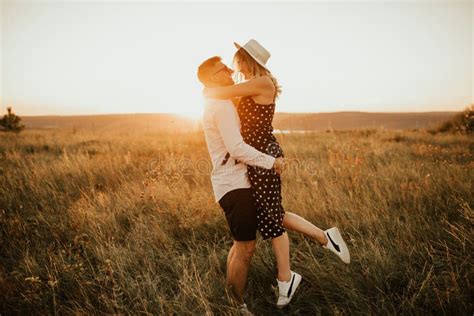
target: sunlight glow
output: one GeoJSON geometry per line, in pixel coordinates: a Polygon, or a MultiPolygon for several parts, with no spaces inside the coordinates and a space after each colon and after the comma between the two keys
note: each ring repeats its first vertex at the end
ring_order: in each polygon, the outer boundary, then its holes
{"type": "Polygon", "coordinates": [[[188,111],[182,112],[177,112],[178,115],[188,119],[192,119],[193,121],[197,121],[201,120],[202,116],[202,111],[197,111],[193,109],[188,111]]]}
{"type": "Polygon", "coordinates": [[[280,2],[264,3],[199,3],[43,1],[1,1],[2,47],[2,84],[1,106],[13,105],[17,112],[26,115],[58,114],[133,113],[184,113],[189,117],[198,118],[202,109],[201,86],[196,77],[197,66],[208,57],[220,55],[229,66],[234,52],[233,41],[243,44],[250,38],[258,39],[272,54],[268,64],[284,89],[277,103],[277,112],[294,112],[372,111],[377,112],[459,110],[474,101],[472,27],[473,1],[415,1],[349,2],[344,1],[305,3],[280,2]]]}

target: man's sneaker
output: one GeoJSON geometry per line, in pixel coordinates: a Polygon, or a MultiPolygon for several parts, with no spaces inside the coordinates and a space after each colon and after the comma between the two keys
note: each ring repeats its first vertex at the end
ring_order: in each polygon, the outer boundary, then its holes
{"type": "Polygon", "coordinates": [[[332,227],[332,228],[325,230],[324,233],[328,240],[327,245],[323,245],[323,248],[329,249],[337,255],[344,263],[349,264],[350,262],[350,254],[346,244],[343,239],[337,227],[332,227]]]}
{"type": "Polygon", "coordinates": [[[287,305],[291,300],[295,292],[301,281],[301,275],[292,271],[291,272],[291,276],[289,281],[288,282],[277,280],[279,294],[277,304],[278,307],[281,308],[287,305]]]}

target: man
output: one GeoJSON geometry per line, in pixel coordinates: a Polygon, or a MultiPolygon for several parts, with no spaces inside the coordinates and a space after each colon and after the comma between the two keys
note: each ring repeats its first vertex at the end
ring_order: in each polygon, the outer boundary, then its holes
{"type": "MultiPolygon", "coordinates": [[[[211,157],[213,168],[211,175],[211,180],[215,197],[224,211],[234,242],[228,254],[226,283],[239,304],[242,311],[248,311],[243,299],[245,286],[247,279],[249,265],[254,252],[257,226],[256,209],[250,183],[247,176],[247,164],[281,172],[284,162],[283,158],[275,158],[259,151],[244,142],[240,132],[240,122],[235,108],[231,100],[222,100],[206,99],[203,117],[203,125],[208,149],[211,157]]],[[[234,72],[223,64],[220,57],[215,56],[205,61],[198,68],[198,79],[207,87],[225,86],[235,84],[230,75],[234,72]]]]}

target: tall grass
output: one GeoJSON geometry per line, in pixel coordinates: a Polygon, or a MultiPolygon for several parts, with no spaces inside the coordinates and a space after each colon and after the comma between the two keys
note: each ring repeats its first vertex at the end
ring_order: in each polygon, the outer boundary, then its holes
{"type": "MultiPolygon", "coordinates": [[[[213,199],[209,177],[210,163],[202,132],[176,134],[135,132],[109,133],[28,130],[19,135],[0,134],[0,314],[51,314],[238,314],[228,303],[225,291],[225,263],[231,240],[223,213],[213,199]]],[[[278,136],[290,165],[283,177],[284,209],[300,214],[322,228],[337,226],[341,229],[351,252],[351,265],[346,265],[304,236],[290,232],[292,268],[303,275],[304,282],[289,307],[280,311],[275,308],[275,262],[270,244],[259,239],[250,272],[246,299],[251,310],[258,314],[401,314],[472,315],[474,311],[473,220],[474,139],[467,135],[434,135],[424,132],[400,132],[377,130],[364,130],[355,132],[316,133],[278,136]]]]}

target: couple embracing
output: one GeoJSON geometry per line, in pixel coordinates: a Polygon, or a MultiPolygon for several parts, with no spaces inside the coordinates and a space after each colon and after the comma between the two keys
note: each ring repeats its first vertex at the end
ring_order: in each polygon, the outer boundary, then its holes
{"type": "Polygon", "coordinates": [[[324,231],[298,215],[284,210],[282,206],[281,185],[280,175],[284,168],[284,154],[273,133],[272,122],[275,110],[275,100],[282,91],[277,81],[265,64],[270,56],[268,51],[254,39],[242,46],[234,43],[237,49],[233,59],[235,70],[243,79],[241,83],[235,83],[231,75],[235,72],[223,63],[220,57],[212,57],[203,62],[198,69],[198,77],[204,86],[205,107],[203,117],[203,125],[207,144],[213,166],[211,180],[215,198],[224,211],[234,242],[228,254],[226,283],[242,311],[248,311],[243,299],[249,265],[255,249],[256,232],[258,231],[263,239],[271,241],[276,260],[278,292],[277,307],[283,307],[290,302],[301,281],[302,276],[290,268],[289,241],[286,229],[302,233],[313,239],[318,245],[333,252],[345,263],[350,263],[349,251],[337,227],[330,228],[324,231]]]}

